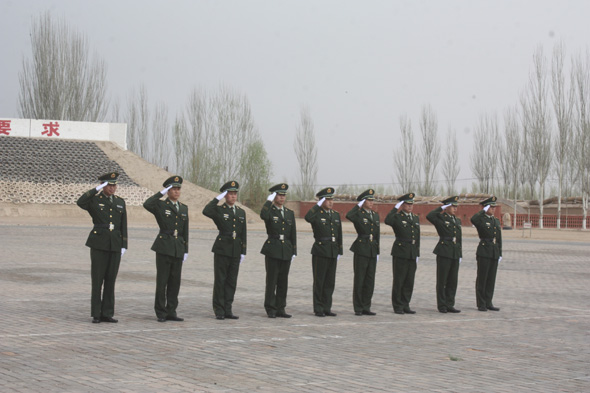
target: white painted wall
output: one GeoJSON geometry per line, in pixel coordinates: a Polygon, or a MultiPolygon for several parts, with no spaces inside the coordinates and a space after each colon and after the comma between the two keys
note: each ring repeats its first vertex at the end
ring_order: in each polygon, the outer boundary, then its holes
{"type": "Polygon", "coordinates": [[[0,118],[0,137],[7,136],[29,137],[40,138],[85,140],[98,141],[110,141],[115,143],[127,151],[126,136],[127,125],[123,123],[103,123],[83,122],[52,120],[42,120],[22,119],[0,118]]]}

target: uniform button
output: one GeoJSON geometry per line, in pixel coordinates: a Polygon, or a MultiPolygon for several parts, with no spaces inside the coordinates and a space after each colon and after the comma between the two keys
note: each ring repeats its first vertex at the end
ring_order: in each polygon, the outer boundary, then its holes
{"type": "Polygon", "coordinates": [[[108,216],[111,218],[112,218],[112,215],[108,216]]]}
{"type": "Polygon", "coordinates": [[[112,211],[112,208],[109,210],[112,211]]]}
{"type": "Polygon", "coordinates": [[[284,243],[284,241],[281,242],[284,243]]]}

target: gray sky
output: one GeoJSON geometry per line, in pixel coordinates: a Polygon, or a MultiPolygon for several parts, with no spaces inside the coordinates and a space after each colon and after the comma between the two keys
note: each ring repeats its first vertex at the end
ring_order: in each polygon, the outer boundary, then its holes
{"type": "MultiPolygon", "coordinates": [[[[158,1],[0,0],[0,49],[0,117],[17,117],[18,77],[24,56],[30,57],[29,31],[32,19],[47,9],[86,34],[90,44],[107,62],[110,98],[124,102],[130,90],[145,83],[152,104],[159,100],[167,104],[171,117],[183,109],[192,87],[214,89],[223,83],[247,95],[259,130],[273,164],[274,180],[296,182],[298,171],[293,142],[301,106],[308,105],[315,124],[319,161],[318,182],[323,185],[391,183],[394,178],[393,154],[399,135],[399,116],[405,112],[409,115],[418,140],[418,115],[423,104],[430,104],[438,116],[441,147],[449,126],[457,131],[460,147],[461,179],[470,179],[469,158],[472,145],[472,131],[482,113],[498,113],[501,125],[503,110],[517,102],[519,92],[526,83],[535,47],[542,44],[548,56],[554,45],[562,39],[570,55],[587,50],[590,36],[590,1],[511,0],[493,1],[352,1],[346,0],[250,1],[158,1]]],[[[458,181],[458,189],[470,186],[472,180],[458,181]]],[[[435,179],[444,180],[440,164],[435,179]]]]}

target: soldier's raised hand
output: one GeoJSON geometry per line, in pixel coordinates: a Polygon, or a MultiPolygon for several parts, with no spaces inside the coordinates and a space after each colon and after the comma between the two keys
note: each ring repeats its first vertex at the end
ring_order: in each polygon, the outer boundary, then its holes
{"type": "Polygon", "coordinates": [[[398,211],[402,205],[403,205],[404,201],[401,201],[399,202],[395,205],[395,207],[398,211]]]}
{"type": "Polygon", "coordinates": [[[267,197],[267,201],[272,201],[270,202],[274,201],[275,198],[277,194],[275,193],[277,192],[274,192],[267,197]]]}
{"type": "Polygon", "coordinates": [[[223,192],[216,197],[217,200],[219,201],[225,197],[227,193],[227,190],[223,192]]]}
{"type": "Polygon", "coordinates": [[[446,204],[448,205],[443,205],[441,208],[443,211],[447,208],[451,206],[451,204],[446,204]]]}
{"type": "Polygon", "coordinates": [[[486,212],[486,214],[489,209],[491,205],[487,205],[483,208],[484,212],[486,212]]]}
{"type": "Polygon", "coordinates": [[[324,198],[320,199],[317,204],[317,205],[321,207],[325,200],[326,200],[325,196],[324,198]]]}
{"type": "Polygon", "coordinates": [[[165,188],[160,192],[162,195],[166,195],[168,192],[173,186],[174,185],[169,185],[169,186],[165,188]]]}
{"type": "Polygon", "coordinates": [[[364,199],[360,201],[357,205],[360,209],[364,204],[366,200],[367,199],[364,199]]]}
{"type": "Polygon", "coordinates": [[[108,181],[106,181],[100,185],[96,187],[96,190],[99,191],[107,185],[108,185],[108,181]]]}

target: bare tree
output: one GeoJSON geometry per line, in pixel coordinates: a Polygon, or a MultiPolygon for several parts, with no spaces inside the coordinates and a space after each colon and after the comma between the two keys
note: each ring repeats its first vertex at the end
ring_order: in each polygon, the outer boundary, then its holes
{"type": "Polygon", "coordinates": [[[555,154],[557,161],[556,171],[558,176],[558,198],[557,221],[557,228],[561,229],[561,203],[565,173],[568,157],[570,155],[571,141],[573,135],[572,128],[572,114],[573,108],[574,90],[567,87],[564,68],[565,48],[565,44],[561,43],[554,46],[551,71],[553,107],[557,125],[557,133],[555,147],[555,154]]]}
{"type": "Polygon", "coordinates": [[[149,113],[147,92],[145,86],[141,85],[138,91],[132,90],[128,98],[127,107],[127,115],[125,118],[127,125],[127,140],[129,150],[146,159],[149,153],[148,151],[149,113]]]}
{"type": "Polygon", "coordinates": [[[436,191],[434,184],[434,178],[440,157],[440,147],[438,141],[438,124],[437,117],[430,105],[424,105],[422,109],[420,117],[420,127],[422,138],[422,149],[421,154],[422,170],[424,177],[421,192],[422,195],[434,195],[436,191]]]}
{"type": "Polygon", "coordinates": [[[71,28],[62,20],[55,21],[47,11],[32,23],[31,32],[32,60],[23,59],[23,68],[19,76],[20,89],[19,94],[19,115],[24,118],[69,120],[74,121],[103,121],[108,111],[106,72],[106,63],[96,56],[90,60],[88,42],[83,34],[71,28]]]}
{"type": "Polygon", "coordinates": [[[313,198],[314,192],[314,187],[317,181],[317,173],[318,169],[317,156],[317,149],[315,141],[314,123],[307,107],[302,107],[300,111],[300,123],[296,129],[296,134],[294,146],[299,165],[299,183],[296,187],[296,191],[302,200],[309,200],[313,198]]]}
{"type": "Polygon", "coordinates": [[[500,150],[500,157],[502,177],[506,186],[506,195],[512,196],[514,205],[514,218],[513,225],[516,226],[516,208],[517,194],[519,183],[520,171],[521,173],[520,165],[522,161],[521,142],[521,131],[519,125],[517,110],[509,108],[506,112],[504,118],[505,127],[504,128],[504,138],[500,150]]]}
{"type": "Polygon", "coordinates": [[[455,195],[455,183],[460,170],[458,162],[458,145],[455,131],[449,128],[446,141],[446,145],[445,156],[443,162],[443,173],[445,178],[446,188],[446,195],[455,195]]]}
{"type": "Polygon", "coordinates": [[[528,151],[527,158],[530,166],[536,174],[536,178],[539,183],[539,204],[540,210],[539,227],[543,229],[543,202],[545,194],[545,186],[547,178],[551,168],[552,154],[551,122],[548,104],[547,69],[546,60],[543,54],[542,47],[538,47],[533,56],[533,70],[530,75],[529,83],[522,96],[521,104],[522,108],[524,136],[528,143],[527,147],[528,151]]]}
{"type": "Polygon", "coordinates": [[[250,143],[241,159],[240,172],[240,178],[243,181],[244,185],[240,193],[244,202],[250,207],[255,210],[260,210],[268,194],[268,189],[270,185],[270,179],[272,175],[272,165],[268,157],[262,140],[258,137],[250,143]]]}
{"type": "Polygon", "coordinates": [[[398,149],[394,151],[394,168],[399,186],[398,191],[404,193],[412,190],[419,185],[418,172],[418,161],[419,157],[415,150],[414,137],[411,124],[411,120],[407,117],[407,114],[402,114],[400,118],[401,144],[398,145],[398,149]]]}
{"type": "Polygon", "coordinates": [[[575,90],[575,100],[576,114],[575,123],[576,131],[575,148],[573,152],[578,165],[578,175],[582,197],[583,219],[583,229],[587,229],[587,219],[590,191],[590,54],[587,52],[585,57],[580,55],[575,59],[573,69],[573,82],[575,90]]]}
{"type": "Polygon", "coordinates": [[[475,130],[474,145],[470,159],[470,166],[479,183],[479,191],[485,193],[493,193],[498,160],[499,146],[499,140],[498,123],[496,115],[486,115],[480,115],[479,123],[475,130]]]}

